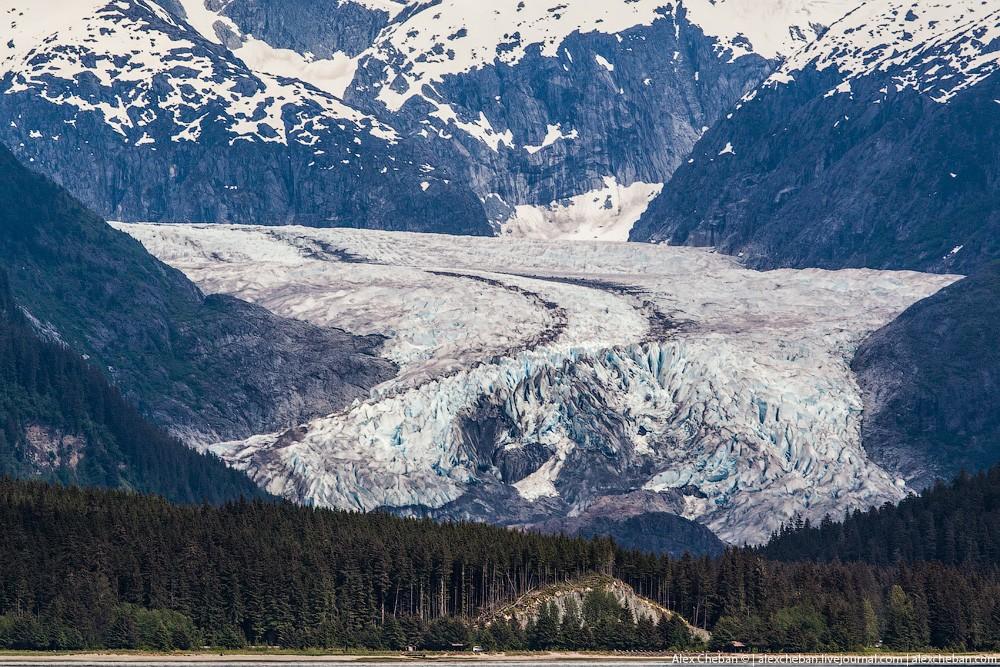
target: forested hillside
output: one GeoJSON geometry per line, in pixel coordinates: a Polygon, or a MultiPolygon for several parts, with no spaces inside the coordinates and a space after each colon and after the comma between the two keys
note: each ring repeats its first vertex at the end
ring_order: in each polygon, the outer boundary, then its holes
{"type": "Polygon", "coordinates": [[[658,634],[627,621],[631,616],[602,604],[594,619],[612,630],[589,633],[545,612],[546,631],[514,624],[476,625],[476,619],[532,590],[596,572],[620,578],[638,593],[713,632],[712,647],[736,640],[769,650],[844,650],[883,645],[895,649],[941,648],[1000,649],[1000,577],[992,566],[975,569],[924,563],[893,567],[864,564],[779,563],[750,550],[734,550],[714,559],[656,557],[619,549],[611,541],[545,536],[476,524],[441,524],[380,514],[352,514],[262,502],[242,502],[221,507],[173,506],[158,498],[103,491],[72,489],[9,480],[0,484],[0,647],[32,648],[240,646],[246,643],[297,647],[440,648],[470,640],[501,648],[589,647],[594,648],[664,648],[672,643],[668,626],[658,634]]]}
{"type": "Polygon", "coordinates": [[[259,497],[264,494],[245,476],[226,467],[215,458],[196,453],[146,421],[95,368],[62,344],[41,339],[25,314],[17,307],[9,291],[5,274],[0,270],[0,462],[0,474],[104,487],[118,487],[159,494],[179,502],[220,502],[244,496],[259,497]]]}
{"type": "Polygon", "coordinates": [[[302,419],[329,412],[365,394],[367,388],[393,375],[394,365],[376,356],[381,337],[357,337],[332,327],[316,327],[300,321],[277,317],[267,310],[227,296],[202,294],[184,275],[154,259],[139,243],[113,228],[54,183],[22,166],[5,147],[0,146],[0,268],[7,271],[14,299],[76,352],[87,355],[143,414],[189,443],[221,440],[287,426],[302,419]]]}
{"type": "Polygon", "coordinates": [[[888,505],[865,512],[857,512],[839,523],[828,520],[816,527],[805,524],[786,527],[762,551],[769,558],[784,560],[838,561],[847,562],[854,561],[891,565],[903,562],[930,561],[980,568],[996,568],[1000,563],[1000,466],[973,476],[964,474],[949,484],[938,484],[920,496],[906,499],[897,506],[888,505]]]}

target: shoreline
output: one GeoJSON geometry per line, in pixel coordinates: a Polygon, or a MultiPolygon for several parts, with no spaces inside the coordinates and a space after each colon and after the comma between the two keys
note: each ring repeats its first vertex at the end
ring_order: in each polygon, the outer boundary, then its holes
{"type": "Polygon", "coordinates": [[[713,652],[628,654],[573,651],[525,652],[479,654],[422,652],[408,653],[393,652],[351,653],[269,652],[265,651],[221,652],[202,651],[174,652],[108,651],[58,652],[0,651],[0,665],[50,664],[54,665],[113,664],[245,664],[404,663],[418,664],[427,663],[456,664],[499,663],[522,664],[548,663],[603,664],[655,663],[690,664],[952,664],[1000,664],[1000,653],[915,652],[911,653],[755,653],[717,653],[713,652]]]}

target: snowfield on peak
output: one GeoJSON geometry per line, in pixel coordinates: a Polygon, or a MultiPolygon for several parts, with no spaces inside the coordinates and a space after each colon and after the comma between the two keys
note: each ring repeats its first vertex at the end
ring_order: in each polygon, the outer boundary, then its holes
{"type": "Polygon", "coordinates": [[[983,0],[930,0],[919,2],[908,0],[868,0],[859,7],[832,25],[828,32],[789,59],[769,80],[768,85],[775,85],[793,80],[796,72],[811,66],[821,70],[833,67],[844,75],[846,84],[835,92],[851,92],[849,81],[878,71],[891,73],[896,89],[913,88],[940,102],[946,102],[959,92],[985,79],[1000,68],[1000,5],[983,0]]]}
{"type": "Polygon", "coordinates": [[[679,12],[719,44],[719,53],[728,53],[732,59],[752,52],[768,59],[786,57],[816,37],[825,27],[857,5],[857,0],[684,0],[674,3],[657,0],[577,0],[554,5],[513,0],[485,3],[474,0],[446,0],[420,7],[418,3],[410,3],[416,8],[384,29],[372,49],[362,56],[386,63],[385,79],[377,95],[392,112],[399,109],[411,97],[421,93],[422,85],[440,82],[444,77],[499,63],[511,66],[521,60],[532,46],[539,48],[542,56],[556,56],[563,41],[573,33],[601,33],[611,35],[652,23],[658,19],[679,12]]]}
{"type": "MultiPolygon", "coordinates": [[[[360,134],[369,133],[379,140],[392,142],[397,138],[394,129],[348,106],[332,94],[309,86],[307,77],[287,78],[291,74],[308,74],[305,63],[299,69],[292,63],[266,71],[252,69],[254,64],[280,62],[287,55],[255,43],[242,52],[245,62],[229,57],[211,32],[207,37],[151,0],[67,3],[67,12],[39,12],[37,5],[13,0],[0,2],[0,16],[13,32],[0,49],[0,78],[9,77],[10,83],[4,94],[32,92],[51,103],[72,106],[83,112],[97,112],[118,134],[143,144],[156,143],[146,129],[168,120],[174,127],[172,141],[197,141],[207,124],[224,117],[227,131],[243,141],[288,143],[291,139],[310,146],[329,124],[348,123],[360,134]]],[[[212,13],[202,7],[202,0],[186,0],[195,24],[210,22],[212,13]]]]}
{"type": "Polygon", "coordinates": [[[678,4],[689,12],[689,19],[707,34],[718,39],[722,47],[732,50],[734,58],[744,54],[755,53],[769,59],[786,58],[812,41],[833,22],[858,5],[859,0],[772,0],[765,2],[758,0],[680,0],[678,4]]]}
{"type": "Polygon", "coordinates": [[[867,458],[860,444],[861,399],[848,359],[862,338],[914,302],[953,282],[954,277],[907,272],[790,270],[756,273],[721,255],[697,249],[628,244],[470,238],[348,230],[172,225],[117,225],[210,292],[226,292],[254,301],[280,314],[386,337],[385,354],[401,364],[401,374],[346,410],[279,433],[209,447],[272,492],[298,502],[363,510],[387,507],[445,518],[466,518],[518,525],[579,513],[609,497],[641,493],[706,526],[731,543],[760,542],[781,523],[798,514],[815,519],[902,498],[907,488],[867,458]]]}
{"type": "Polygon", "coordinates": [[[107,0],[48,0],[44,2],[28,2],[9,0],[0,0],[0,24],[3,28],[3,38],[0,42],[0,74],[7,71],[13,63],[26,56],[29,51],[47,38],[79,22],[107,3],[107,0]]]}
{"type": "Polygon", "coordinates": [[[302,54],[289,49],[277,48],[251,35],[244,35],[236,23],[221,13],[225,5],[220,6],[219,11],[208,8],[206,0],[179,0],[184,9],[188,21],[206,40],[223,45],[223,33],[228,37],[225,41],[244,62],[254,70],[272,75],[297,79],[310,84],[325,92],[341,97],[353,78],[357,65],[356,60],[341,52],[328,59],[316,58],[309,54],[302,54]]]}

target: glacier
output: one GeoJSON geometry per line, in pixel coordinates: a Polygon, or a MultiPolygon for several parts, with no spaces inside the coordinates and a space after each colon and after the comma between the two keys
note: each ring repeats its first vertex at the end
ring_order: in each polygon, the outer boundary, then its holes
{"type": "Polygon", "coordinates": [[[630,494],[653,499],[670,498],[680,515],[704,524],[729,543],[761,543],[775,528],[797,516],[816,519],[901,499],[909,489],[868,458],[860,443],[862,399],[848,362],[861,340],[916,301],[955,281],[955,276],[867,270],[747,270],[734,259],[703,249],[605,242],[460,237],[338,229],[212,225],[115,224],[208,291],[233,294],[287,316],[385,338],[384,354],[400,365],[400,374],[341,412],[238,442],[198,443],[275,494],[302,503],[366,511],[383,508],[525,526],[556,516],[575,516],[608,498],[630,494]]]}

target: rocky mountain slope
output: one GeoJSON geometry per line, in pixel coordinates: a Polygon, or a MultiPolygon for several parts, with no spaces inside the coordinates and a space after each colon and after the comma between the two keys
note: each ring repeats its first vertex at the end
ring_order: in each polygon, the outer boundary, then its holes
{"type": "MultiPolygon", "coordinates": [[[[634,244],[522,241],[348,230],[174,225],[121,225],[161,258],[184,271],[207,290],[235,294],[283,314],[323,325],[332,320],[356,334],[386,335],[385,355],[401,366],[400,374],[348,408],[289,430],[211,445],[209,449],[278,496],[315,505],[535,526],[559,516],[579,519],[572,531],[600,524],[608,513],[643,526],[643,515],[666,513],[698,522],[729,543],[758,542],[796,514],[818,518],[901,498],[907,487],[868,458],[860,445],[861,396],[849,367],[850,356],[865,335],[891,321],[904,308],[955,280],[950,276],[866,271],[747,271],[726,257],[698,250],[634,244]]],[[[678,537],[706,551],[714,548],[711,541],[679,524],[678,537]]]]}
{"type": "Polygon", "coordinates": [[[706,134],[657,200],[652,202],[630,236],[635,240],[714,246],[760,267],[791,266],[908,268],[969,273],[996,257],[1000,206],[1000,159],[995,148],[1000,121],[1000,8],[982,0],[946,0],[912,3],[895,0],[870,0],[834,24],[822,37],[799,52],[706,134]]]}
{"type": "Polygon", "coordinates": [[[63,483],[119,488],[159,495],[176,502],[225,502],[241,497],[254,498],[266,495],[246,477],[213,457],[198,454],[144,420],[99,371],[54,338],[51,330],[38,330],[37,323],[15,303],[4,272],[0,271],[0,404],[0,475],[17,478],[35,477],[63,483]]]}
{"type": "Polygon", "coordinates": [[[660,2],[570,3],[557,7],[508,1],[486,6],[461,1],[418,6],[392,22],[360,59],[355,82],[346,92],[350,101],[381,117],[390,117],[404,134],[419,134],[449,164],[466,164],[466,175],[479,195],[487,199],[495,219],[502,222],[516,205],[547,205],[579,194],[603,189],[608,178],[622,185],[663,183],[705,127],[711,125],[730,104],[771,71],[768,59],[741,51],[739,59],[693,23],[685,9],[664,8],[660,2]]]}
{"type": "Polygon", "coordinates": [[[582,1],[553,6],[509,0],[490,4],[457,0],[437,3],[354,0],[314,2],[263,0],[59,0],[58,12],[19,0],[2,0],[0,14],[11,38],[0,50],[0,139],[105,216],[123,220],[221,221],[417,230],[469,234],[522,234],[526,220],[579,220],[571,230],[534,225],[534,235],[625,238],[627,230],[703,133],[783,59],[807,43],[852,6],[856,0],[709,1],[614,0],[611,4],[582,1]],[[591,212],[578,198],[609,204],[591,212]],[[603,219],[613,208],[618,225],[603,219]]]}
{"type": "Polygon", "coordinates": [[[425,150],[399,135],[392,128],[344,104],[339,98],[277,68],[254,70],[252,63],[279,60],[281,55],[260,42],[256,58],[237,56],[224,45],[227,33],[200,32],[193,26],[208,9],[191,1],[192,16],[177,2],[76,0],[42,4],[5,0],[0,6],[5,38],[0,48],[0,139],[35,167],[56,180],[105,217],[127,220],[253,221],[280,224],[293,221],[322,226],[362,226],[395,229],[429,229],[468,234],[490,233],[481,205],[469,189],[454,181],[425,150]]]}
{"type": "Polygon", "coordinates": [[[622,547],[652,553],[664,553],[678,558],[686,554],[699,554],[718,555],[724,551],[726,545],[706,527],[682,517],[684,510],[684,493],[656,492],[642,490],[601,498],[589,505],[585,511],[567,516],[555,516],[526,527],[546,533],[575,535],[585,537],[609,537],[622,547]]]}
{"type": "Polygon", "coordinates": [[[375,355],[382,341],[377,337],[356,337],[342,331],[279,318],[260,307],[226,296],[206,296],[180,273],[154,259],[133,239],[116,231],[49,180],[22,167],[10,153],[0,147],[0,265],[8,272],[14,298],[51,338],[63,342],[101,368],[148,415],[191,443],[245,436],[329,412],[366,393],[368,387],[391,376],[395,368],[375,355]]]}
{"type": "Polygon", "coordinates": [[[1000,417],[995,409],[1000,399],[1000,356],[996,344],[997,324],[1000,320],[1000,265],[993,263],[971,276],[910,307],[895,320],[869,337],[860,347],[852,364],[864,393],[865,415],[862,430],[864,447],[877,462],[903,476],[916,487],[928,486],[936,479],[950,479],[962,470],[973,471],[983,469],[1000,461],[1000,417]]]}
{"type": "Polygon", "coordinates": [[[636,593],[635,589],[619,579],[603,575],[591,575],[586,577],[540,588],[521,597],[512,603],[490,611],[480,616],[479,623],[488,626],[499,621],[514,621],[523,628],[537,621],[545,606],[555,607],[558,624],[563,622],[570,607],[579,615],[584,609],[588,612],[599,611],[587,609],[586,600],[588,595],[596,592],[610,597],[621,607],[629,610],[636,621],[644,618],[657,625],[661,619],[676,620],[689,635],[691,640],[707,641],[711,635],[703,629],[692,626],[678,614],[655,602],[636,593]]]}
{"type": "MultiPolygon", "coordinates": [[[[355,80],[345,93],[350,102],[392,123],[405,135],[420,136],[455,171],[465,164],[465,176],[485,203],[491,219],[510,235],[521,236],[517,220],[532,212],[550,222],[553,208],[580,208],[575,196],[602,202],[626,189],[657,190],[681,163],[698,137],[747,91],[768,75],[777,61],[795,51],[848,9],[849,1],[803,0],[765,4],[733,0],[718,3],[701,0],[666,3],[656,0],[566,3],[553,6],[507,0],[487,5],[459,0],[430,4],[411,3],[380,32],[371,48],[359,56],[355,80]]],[[[567,230],[548,229],[549,238],[564,237],[567,230]]],[[[642,211],[641,206],[626,222],[630,226],[642,211]]],[[[579,211],[589,221],[602,219],[579,211]]]]}

